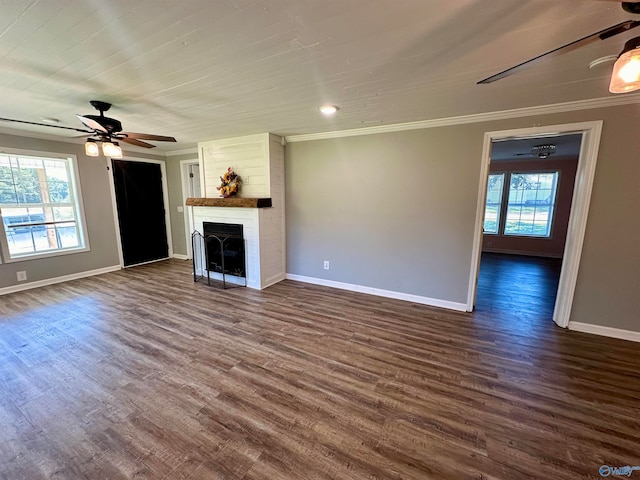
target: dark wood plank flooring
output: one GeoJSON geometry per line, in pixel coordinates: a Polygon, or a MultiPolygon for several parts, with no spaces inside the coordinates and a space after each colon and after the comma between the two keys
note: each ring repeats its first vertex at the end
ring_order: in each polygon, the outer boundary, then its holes
{"type": "Polygon", "coordinates": [[[0,297],[0,479],[273,479],[558,479],[599,478],[600,465],[640,465],[640,351],[638,344],[562,330],[551,324],[550,314],[517,301],[518,291],[500,290],[498,304],[489,302],[496,279],[484,279],[475,314],[456,313],[394,300],[286,281],[260,292],[242,288],[223,291],[192,283],[189,262],[173,260],[0,297]],[[499,302],[512,303],[511,314],[499,302]]]}

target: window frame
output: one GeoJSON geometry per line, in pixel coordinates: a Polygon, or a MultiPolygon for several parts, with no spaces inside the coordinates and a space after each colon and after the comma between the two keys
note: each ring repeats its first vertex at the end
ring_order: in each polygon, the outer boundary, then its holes
{"type": "Polygon", "coordinates": [[[2,205],[0,205],[0,243],[1,263],[12,263],[53,257],[86,252],[90,251],[90,247],[83,199],[76,155],[68,153],[50,152],[0,147],[0,154],[19,157],[20,156],[54,160],[63,160],[67,162],[70,184],[70,193],[75,210],[78,230],[80,236],[81,246],[40,252],[31,252],[23,254],[11,254],[9,249],[8,236],[2,218],[2,205]]]}
{"type": "Polygon", "coordinates": [[[554,227],[556,218],[556,209],[561,177],[561,170],[557,169],[543,170],[512,170],[508,172],[508,179],[509,189],[504,190],[504,222],[501,231],[501,236],[505,238],[525,238],[545,240],[553,240],[554,227]],[[549,235],[541,235],[517,233],[506,233],[509,199],[511,188],[511,178],[514,174],[533,175],[556,174],[555,185],[555,190],[553,193],[553,200],[550,204],[552,208],[551,213],[551,218],[549,224],[549,235]]]}

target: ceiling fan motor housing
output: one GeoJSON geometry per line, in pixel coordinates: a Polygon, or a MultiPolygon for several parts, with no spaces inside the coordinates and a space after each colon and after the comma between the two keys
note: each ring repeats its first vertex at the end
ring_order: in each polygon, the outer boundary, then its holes
{"type": "Polygon", "coordinates": [[[103,126],[109,133],[117,133],[122,131],[122,126],[121,122],[115,119],[107,117],[95,115],[84,115],[84,117],[91,119],[103,126]]]}
{"type": "Polygon", "coordinates": [[[640,14],[640,2],[622,2],[622,8],[626,11],[633,14],[640,14]]]}

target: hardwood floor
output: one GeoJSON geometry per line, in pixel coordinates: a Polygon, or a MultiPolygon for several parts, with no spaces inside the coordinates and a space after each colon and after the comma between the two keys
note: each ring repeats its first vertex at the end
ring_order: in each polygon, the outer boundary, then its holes
{"type": "MultiPolygon", "coordinates": [[[[173,260],[0,297],[0,479],[8,479],[296,479],[560,479],[599,478],[600,465],[640,465],[640,349],[637,344],[554,328],[548,316],[519,305],[511,315],[484,302],[493,290],[488,278],[475,314],[456,313],[404,302],[288,281],[260,291],[241,288],[223,291],[192,283],[189,262],[173,260]]],[[[519,295],[501,291],[503,303],[519,295]]]]}

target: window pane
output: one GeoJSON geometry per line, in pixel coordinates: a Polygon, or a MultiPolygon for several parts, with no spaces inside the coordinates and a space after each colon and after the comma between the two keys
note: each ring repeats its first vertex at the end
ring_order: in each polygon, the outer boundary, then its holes
{"type": "Polygon", "coordinates": [[[487,197],[485,211],[483,232],[490,234],[498,234],[499,220],[504,180],[504,173],[498,174],[490,174],[488,180],[487,197]]]}
{"type": "Polygon", "coordinates": [[[75,222],[67,222],[69,223],[56,224],[56,235],[59,242],[62,248],[70,248],[79,246],[79,235],[77,227],[75,222]]]}
{"type": "Polygon", "coordinates": [[[504,235],[512,235],[546,237],[550,236],[557,187],[558,171],[548,173],[512,173],[510,177],[510,185],[505,226],[504,235]]]}

